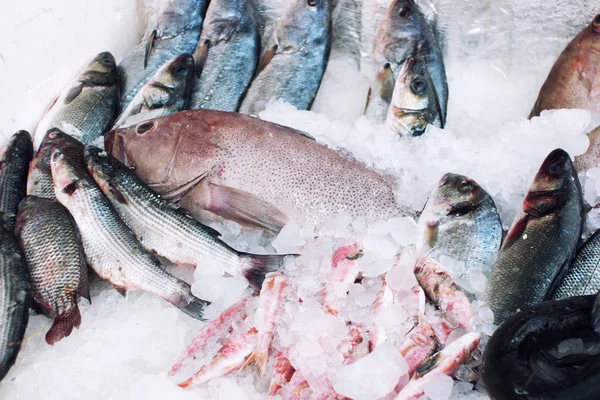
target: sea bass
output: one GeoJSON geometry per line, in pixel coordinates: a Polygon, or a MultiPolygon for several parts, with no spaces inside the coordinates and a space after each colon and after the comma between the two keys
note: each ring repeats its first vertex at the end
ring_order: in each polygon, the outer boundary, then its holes
{"type": "Polygon", "coordinates": [[[301,110],[306,110],[310,108],[315,97],[327,64],[330,50],[331,30],[330,0],[293,0],[275,28],[266,48],[263,52],[256,74],[240,107],[240,113],[256,115],[263,110],[268,102],[273,99],[281,99],[301,110]]]}
{"type": "Polygon", "coordinates": [[[394,196],[393,184],[380,174],[367,168],[360,162],[320,144],[300,131],[244,115],[208,110],[178,112],[168,117],[146,121],[126,129],[113,131],[106,135],[105,148],[129,167],[135,168],[136,174],[154,190],[170,199],[179,199],[179,204],[200,220],[230,219],[278,232],[289,219],[302,224],[317,224],[334,215],[345,213],[354,217],[364,216],[369,220],[383,220],[412,213],[409,207],[401,205],[394,196]]]}
{"type": "Polygon", "coordinates": [[[165,6],[160,10],[156,19],[156,25],[151,25],[147,28],[147,32],[142,41],[131,50],[119,65],[119,71],[121,82],[121,110],[125,110],[136,95],[157,71],[161,67],[170,60],[179,55],[186,53],[191,54],[196,47],[201,32],[204,15],[208,4],[208,0],[182,0],[176,2],[172,1],[164,2],[165,6]]]}
{"type": "Polygon", "coordinates": [[[208,302],[198,299],[192,295],[189,285],[166,272],[155,257],[146,251],[114,211],[107,200],[88,173],[84,164],[70,159],[64,155],[58,149],[53,151],[51,158],[51,167],[57,200],[67,208],[75,220],[81,236],[84,253],[91,268],[102,278],[109,281],[123,293],[127,290],[143,290],[161,297],[194,318],[202,319],[204,309],[208,302]]]}
{"type": "Polygon", "coordinates": [[[83,143],[89,143],[104,134],[114,119],[119,105],[119,86],[117,68],[114,57],[108,51],[99,54],[89,62],[77,78],[68,84],[53,104],[48,112],[37,126],[34,143],[36,149],[38,148],[47,131],[52,128],[59,128],[83,143]]]}
{"type": "Polygon", "coordinates": [[[552,294],[553,286],[567,269],[574,256],[581,233],[583,222],[583,204],[580,184],[574,167],[568,154],[561,148],[550,153],[544,161],[535,177],[523,204],[522,213],[517,216],[505,239],[491,273],[485,297],[486,301],[494,313],[496,323],[501,322],[516,312],[539,303],[552,294]]]}
{"type": "Polygon", "coordinates": [[[87,280],[87,266],[81,246],[76,225],[69,213],[61,204],[53,200],[28,195],[20,204],[16,222],[15,234],[25,257],[30,277],[32,298],[36,308],[54,320],[52,325],[46,336],[46,342],[51,345],[70,334],[74,327],[79,327],[82,318],[76,301],[81,297],[90,298],[87,280]]]}
{"type": "Polygon", "coordinates": [[[14,220],[17,213],[19,204],[26,194],[26,184],[28,167],[33,155],[32,141],[30,135],[27,131],[17,131],[9,140],[7,144],[0,152],[0,213],[4,215],[4,219],[5,227],[12,233],[14,226],[14,220]]]}
{"type": "Polygon", "coordinates": [[[260,50],[260,38],[254,17],[252,4],[247,0],[212,0],[208,8],[201,35],[195,54],[197,79],[195,83],[189,109],[212,109],[226,111],[237,111],[242,97],[245,93],[255,72],[258,62],[260,50]]]}

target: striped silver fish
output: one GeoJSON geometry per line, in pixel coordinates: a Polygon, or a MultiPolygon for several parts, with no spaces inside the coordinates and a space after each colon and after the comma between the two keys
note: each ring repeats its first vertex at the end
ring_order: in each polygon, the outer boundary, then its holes
{"type": "Polygon", "coordinates": [[[17,213],[19,204],[26,194],[26,184],[28,167],[33,155],[33,150],[31,137],[29,133],[25,131],[17,131],[10,139],[8,143],[0,152],[0,211],[4,216],[4,221],[8,230],[12,233],[14,226],[14,220],[17,213]]]}

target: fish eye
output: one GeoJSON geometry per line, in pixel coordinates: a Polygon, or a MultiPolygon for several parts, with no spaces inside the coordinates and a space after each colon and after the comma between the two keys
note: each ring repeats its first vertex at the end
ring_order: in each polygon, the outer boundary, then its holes
{"type": "Polygon", "coordinates": [[[416,79],[412,81],[410,86],[412,91],[416,94],[420,94],[424,93],[428,86],[426,81],[422,79],[416,79]]]}
{"type": "Polygon", "coordinates": [[[103,65],[112,65],[113,63],[113,62],[112,58],[107,55],[107,56],[102,57],[100,61],[103,65]]]}
{"type": "Polygon", "coordinates": [[[137,126],[135,130],[137,134],[144,134],[150,131],[155,127],[155,123],[152,121],[145,121],[138,125],[137,126]]]}
{"type": "Polygon", "coordinates": [[[563,171],[564,169],[564,164],[561,162],[563,161],[557,161],[550,165],[549,170],[550,172],[555,173],[559,173],[563,171]]]}
{"type": "Polygon", "coordinates": [[[309,7],[313,7],[317,6],[318,2],[318,0],[307,0],[307,3],[309,7]]]}
{"type": "Polygon", "coordinates": [[[461,181],[458,187],[458,190],[461,192],[466,192],[471,190],[472,188],[472,184],[469,182],[465,180],[464,180],[462,181],[461,181]]]}
{"type": "Polygon", "coordinates": [[[405,18],[409,15],[410,9],[408,6],[405,6],[401,8],[398,15],[403,18],[405,18]]]}
{"type": "Polygon", "coordinates": [[[355,343],[358,344],[362,343],[363,340],[362,337],[359,337],[355,339],[355,343]]]}
{"type": "Polygon", "coordinates": [[[420,136],[424,134],[426,129],[426,126],[422,126],[424,127],[417,127],[412,130],[411,135],[414,136],[420,136]]]}
{"type": "Polygon", "coordinates": [[[592,23],[593,27],[596,31],[600,31],[600,14],[599,14],[593,19],[592,23]]]}
{"type": "Polygon", "coordinates": [[[183,77],[186,75],[187,69],[185,66],[181,65],[177,67],[176,67],[173,72],[175,76],[182,77],[183,77]]]}

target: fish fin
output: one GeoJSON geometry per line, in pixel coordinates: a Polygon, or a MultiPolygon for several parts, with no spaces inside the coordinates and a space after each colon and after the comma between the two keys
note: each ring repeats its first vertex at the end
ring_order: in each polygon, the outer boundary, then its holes
{"type": "Polygon", "coordinates": [[[59,98],[60,97],[56,97],[50,104],[45,111],[44,115],[48,113],[54,106],[57,102],[59,98]]]}
{"type": "Polygon", "coordinates": [[[125,205],[129,204],[128,203],[125,197],[121,191],[115,187],[109,184],[108,191],[110,197],[119,203],[125,205]]]}
{"type": "Polygon", "coordinates": [[[378,96],[387,103],[390,103],[392,99],[395,83],[390,64],[386,63],[380,70],[377,75],[377,84],[379,91],[378,96]]]}
{"type": "Polygon", "coordinates": [[[46,334],[45,339],[48,344],[52,345],[63,338],[69,336],[73,330],[74,327],[77,328],[81,325],[81,315],[78,307],[76,304],[74,307],[55,318],[50,329],[46,334]]]}
{"type": "Polygon", "coordinates": [[[594,303],[594,305],[592,311],[592,319],[591,317],[592,326],[594,330],[597,334],[600,334],[600,291],[596,296],[594,303]]]}
{"type": "Polygon", "coordinates": [[[154,42],[157,32],[155,28],[148,36],[146,43],[144,59],[144,69],[146,69],[150,55],[154,42]]]}
{"type": "MultiPolygon", "coordinates": [[[[243,272],[244,277],[248,280],[251,287],[259,292],[263,282],[267,273],[273,272],[279,270],[283,265],[287,256],[292,254],[274,255],[259,255],[244,253],[238,253],[242,259],[245,265],[243,272]]],[[[298,256],[295,253],[294,256],[298,256]]]]}
{"type": "Polygon", "coordinates": [[[181,310],[190,316],[197,319],[202,321],[206,321],[206,318],[204,318],[204,310],[210,303],[210,302],[195,297],[184,307],[180,307],[181,310]]]}
{"type": "Polygon", "coordinates": [[[78,84],[70,88],[64,100],[64,104],[67,105],[71,103],[81,92],[83,87],[83,83],[79,82],[78,84]]]}
{"type": "Polygon", "coordinates": [[[131,109],[123,111],[116,120],[112,129],[116,129],[122,127],[129,117],[135,115],[140,114],[144,103],[140,103],[132,107],[131,109]],[[124,113],[127,111],[127,114],[124,113]]]}
{"type": "Polygon", "coordinates": [[[91,303],[91,298],[88,280],[87,266],[86,262],[82,263],[82,269],[80,283],[77,290],[77,294],[81,297],[85,298],[86,299],[91,303]]]}
{"type": "Polygon", "coordinates": [[[215,184],[209,184],[211,204],[208,209],[226,219],[230,219],[243,224],[250,224],[276,232],[281,230],[288,220],[287,216],[271,204],[252,194],[241,190],[215,184]]]}
{"type": "Polygon", "coordinates": [[[435,220],[437,221],[431,221],[427,222],[425,230],[425,242],[427,246],[431,249],[432,249],[436,246],[439,230],[439,220],[435,220]]]}
{"type": "MultiPolygon", "coordinates": [[[[188,193],[196,187],[208,174],[208,172],[203,174],[176,188],[170,191],[161,194],[161,197],[167,201],[174,203],[180,200],[188,193]]],[[[152,184],[148,186],[153,186],[152,184]]]]}
{"type": "Polygon", "coordinates": [[[266,50],[258,64],[256,71],[256,75],[257,75],[263,71],[267,66],[270,62],[276,53],[278,48],[276,44],[267,50],[266,50]]]}
{"type": "Polygon", "coordinates": [[[124,297],[126,297],[127,289],[125,288],[114,285],[113,285],[116,290],[124,297]]]}
{"type": "Polygon", "coordinates": [[[507,250],[509,248],[520,239],[521,239],[529,221],[529,216],[527,213],[523,213],[514,224],[508,232],[501,247],[500,251],[507,250]]]}
{"type": "Polygon", "coordinates": [[[205,64],[210,46],[210,41],[207,39],[200,44],[199,44],[194,53],[193,56],[195,63],[195,74],[198,79],[200,77],[205,64]]]}

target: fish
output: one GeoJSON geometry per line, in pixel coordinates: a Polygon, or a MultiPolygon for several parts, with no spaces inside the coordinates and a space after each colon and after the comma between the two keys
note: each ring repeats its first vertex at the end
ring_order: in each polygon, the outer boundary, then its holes
{"type": "Polygon", "coordinates": [[[194,76],[194,60],[190,54],[182,54],[175,57],[157,70],[153,77],[144,85],[121,114],[115,123],[113,129],[132,125],[144,119],[165,116],[186,109],[191,95],[194,76]]]}
{"type": "Polygon", "coordinates": [[[444,128],[444,119],[433,83],[429,75],[425,64],[420,60],[411,57],[405,61],[399,74],[394,87],[391,102],[387,112],[386,125],[393,133],[401,135],[418,136],[424,134],[428,125],[433,125],[440,128],[444,128]]]}
{"type": "Polygon", "coordinates": [[[90,298],[87,275],[87,267],[76,225],[66,208],[54,200],[29,195],[19,204],[19,212],[16,219],[15,236],[24,255],[30,278],[32,300],[37,309],[54,320],[45,337],[47,343],[52,345],[63,338],[69,336],[74,328],[81,324],[81,315],[77,303],[80,297],[90,298]]]}
{"type": "Polygon", "coordinates": [[[230,219],[248,227],[256,227],[277,233],[290,219],[302,225],[319,224],[334,215],[344,213],[354,217],[363,216],[369,221],[386,220],[392,217],[413,215],[412,208],[401,203],[394,195],[395,184],[391,178],[369,169],[362,163],[342,153],[329,149],[302,132],[245,115],[209,110],[179,112],[168,117],[145,121],[129,128],[109,132],[105,137],[105,148],[116,158],[135,171],[139,178],[163,197],[180,205],[194,217],[202,222],[230,219]]]}
{"type": "Polygon", "coordinates": [[[300,110],[306,110],[310,109],[320,85],[328,61],[331,44],[331,19],[330,0],[293,0],[277,24],[271,36],[259,62],[256,73],[238,111],[245,114],[257,115],[264,109],[269,101],[281,99],[300,110]]]}
{"type": "Polygon", "coordinates": [[[130,50],[119,65],[119,77],[121,84],[120,110],[125,110],[136,95],[160,68],[175,57],[184,54],[192,54],[197,46],[206,10],[209,0],[182,0],[176,2],[172,1],[164,2],[164,6],[157,13],[154,23],[149,24],[145,34],[140,43],[130,50]]]}
{"type": "Polygon", "coordinates": [[[435,89],[442,126],[445,125],[448,99],[448,88],[442,51],[440,45],[440,38],[414,0],[394,0],[390,5],[379,28],[373,58],[378,65],[389,63],[394,79],[397,80],[401,72],[403,64],[411,57],[421,61],[424,65],[435,89]]]}
{"type": "Polygon", "coordinates": [[[196,64],[196,74],[197,78],[194,85],[189,109],[211,109],[234,112],[238,110],[241,100],[248,88],[256,70],[260,55],[260,38],[251,2],[244,0],[212,0],[209,5],[198,44],[194,56],[196,64]]]}
{"type": "Polygon", "coordinates": [[[30,135],[27,131],[21,130],[12,135],[8,142],[0,152],[0,212],[3,216],[3,222],[11,233],[14,228],[14,222],[18,209],[19,204],[26,194],[26,190],[27,170],[33,156],[32,140],[30,135]]]}
{"type": "Polygon", "coordinates": [[[268,395],[273,396],[277,395],[281,388],[290,381],[292,377],[296,371],[290,362],[286,355],[285,351],[279,351],[275,356],[275,360],[273,368],[273,374],[269,386],[268,395]]]}
{"type": "Polygon", "coordinates": [[[581,187],[574,167],[569,155],[563,149],[556,149],[546,157],[535,177],[523,204],[522,211],[515,219],[503,243],[495,263],[492,268],[484,299],[494,313],[495,321],[498,324],[519,310],[535,305],[550,297],[556,285],[567,270],[575,255],[583,224],[583,204],[581,187]]]}
{"type": "Polygon", "coordinates": [[[176,264],[189,264],[202,268],[203,258],[208,257],[218,260],[229,275],[242,275],[247,278],[252,287],[260,291],[266,273],[278,270],[284,263],[286,255],[256,255],[238,252],[219,239],[219,233],[195,220],[180,209],[174,207],[144,184],[131,170],[105,151],[94,147],[88,147],[85,151],[85,158],[89,172],[120,218],[131,230],[137,239],[148,251],[161,256],[176,264]]]}
{"type": "Polygon", "coordinates": [[[571,399],[590,400],[600,398],[600,335],[593,331],[590,317],[595,298],[593,294],[543,302],[510,317],[496,330],[489,340],[485,348],[481,373],[486,390],[493,400],[525,399],[571,399]],[[560,351],[560,344],[575,340],[582,342],[582,350],[560,351]]]}
{"type": "Polygon", "coordinates": [[[49,129],[58,128],[85,144],[90,143],[105,133],[114,121],[119,105],[119,95],[120,89],[116,63],[112,54],[108,52],[102,52],[95,56],[84,68],[81,73],[66,86],[37,126],[34,138],[34,148],[37,149],[49,129]]]}
{"type": "Polygon", "coordinates": [[[501,246],[503,232],[499,213],[491,196],[476,182],[472,179],[459,174],[447,173],[441,177],[437,185],[433,190],[418,220],[418,234],[416,250],[438,261],[444,256],[460,262],[464,262],[464,271],[458,276],[452,277],[456,280],[469,280],[473,273],[480,272],[487,277],[490,273],[491,265],[501,246]]]}
{"type": "Polygon", "coordinates": [[[398,346],[400,352],[408,365],[408,376],[412,376],[418,367],[421,365],[434,353],[438,343],[437,342],[435,334],[431,325],[422,318],[415,327],[407,333],[405,340],[398,346]]]}
{"type": "Polygon", "coordinates": [[[189,285],[165,271],[156,257],[145,250],[139,242],[135,239],[134,235],[120,219],[89,174],[84,163],[69,159],[59,149],[55,149],[51,156],[51,168],[57,200],[66,207],[74,219],[80,232],[84,254],[89,266],[103,279],[111,282],[117,290],[124,294],[128,290],[142,290],[161,297],[194,318],[203,320],[203,310],[209,303],[193,296],[189,285]]]}
{"type": "Polygon", "coordinates": [[[386,120],[388,112],[394,91],[394,86],[395,84],[391,68],[389,63],[384,63],[378,70],[375,78],[370,86],[365,107],[364,114],[369,120],[383,124],[386,120]]]}
{"type": "Polygon", "coordinates": [[[56,199],[52,177],[50,163],[51,152],[55,149],[60,149],[62,153],[71,158],[83,163],[83,156],[84,146],[81,142],[57,128],[51,128],[46,134],[29,166],[27,181],[27,196],[36,196],[51,199],[56,199]]]}
{"type": "MultiPolygon", "coordinates": [[[[600,112],[600,102],[598,98],[600,84],[597,78],[600,74],[600,14],[597,14],[590,23],[579,32],[564,49],[554,64],[541,88],[535,103],[529,115],[530,119],[539,115],[543,110],[558,109],[584,109],[594,112],[600,112]]],[[[577,171],[581,172],[600,165],[600,129],[596,128],[588,134],[590,144],[587,151],[582,155],[575,157],[574,164],[577,171]]]]}
{"type": "Polygon", "coordinates": [[[30,294],[29,277],[25,260],[13,235],[12,231],[8,230],[5,223],[0,223],[0,346],[0,382],[5,377],[14,363],[20,350],[29,318],[30,294]]]}

